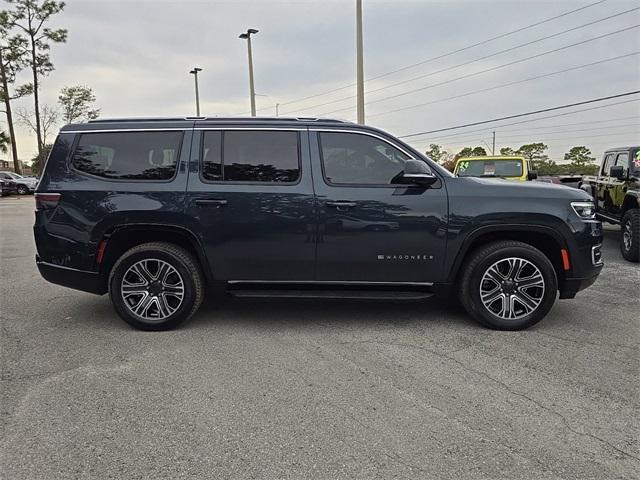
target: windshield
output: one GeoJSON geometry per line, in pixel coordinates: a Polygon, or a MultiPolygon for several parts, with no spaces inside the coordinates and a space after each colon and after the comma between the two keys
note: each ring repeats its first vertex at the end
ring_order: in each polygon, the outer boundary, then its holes
{"type": "Polygon", "coordinates": [[[13,172],[6,172],[6,174],[10,177],[14,179],[18,179],[23,178],[22,176],[13,172]]]}
{"type": "Polygon", "coordinates": [[[522,174],[522,161],[517,159],[509,160],[472,160],[460,162],[457,167],[457,175],[461,177],[520,177],[522,174]]]}
{"type": "Polygon", "coordinates": [[[631,167],[633,172],[636,176],[640,176],[640,148],[639,148],[632,152],[632,156],[631,167]]]}

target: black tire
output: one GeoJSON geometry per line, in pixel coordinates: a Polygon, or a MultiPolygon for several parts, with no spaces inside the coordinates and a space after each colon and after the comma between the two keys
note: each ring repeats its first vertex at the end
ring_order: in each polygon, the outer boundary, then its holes
{"type": "Polygon", "coordinates": [[[28,188],[24,185],[18,185],[17,187],[17,191],[18,195],[25,195],[29,193],[29,192],[28,188]]]}
{"type": "MultiPolygon", "coordinates": [[[[459,285],[460,299],[465,309],[473,318],[486,327],[501,330],[519,330],[527,328],[535,324],[544,318],[554,304],[557,293],[557,277],[553,266],[547,256],[534,247],[525,243],[516,241],[497,241],[480,247],[471,253],[465,264],[459,285]],[[498,262],[509,262],[511,258],[527,260],[523,264],[532,271],[538,270],[538,274],[543,281],[542,287],[527,287],[525,293],[537,297],[531,304],[539,302],[535,308],[528,312],[519,298],[531,298],[522,295],[523,289],[518,282],[526,282],[526,279],[505,280],[508,284],[502,284],[508,294],[504,297],[500,285],[492,280],[488,280],[496,285],[496,293],[499,298],[507,298],[518,297],[513,302],[519,302],[519,305],[509,303],[512,307],[514,318],[506,319],[489,309],[497,304],[491,304],[487,307],[482,301],[480,289],[487,284],[483,278],[494,265],[504,265],[498,262]]],[[[500,301],[504,309],[504,299],[500,301]]]]}
{"type": "Polygon", "coordinates": [[[620,249],[623,256],[626,260],[633,262],[640,262],[640,209],[629,209],[624,215],[621,221],[621,228],[620,249]]]}
{"type": "MultiPolygon", "coordinates": [[[[109,295],[116,311],[127,323],[140,330],[155,331],[168,330],[174,328],[191,317],[199,308],[204,296],[204,282],[199,264],[189,252],[174,244],[162,242],[153,242],[144,244],[131,248],[120,257],[112,268],[109,278],[109,295]],[[145,260],[147,265],[154,265],[167,264],[175,270],[170,270],[174,283],[177,278],[183,294],[179,304],[175,296],[169,301],[167,295],[171,296],[171,293],[164,293],[164,282],[159,283],[156,279],[138,288],[147,289],[147,296],[141,298],[140,303],[149,296],[153,299],[162,298],[166,313],[172,308],[176,309],[162,318],[151,318],[155,309],[157,317],[161,316],[160,300],[150,300],[156,304],[147,306],[140,315],[132,310],[137,297],[125,299],[122,292],[123,283],[126,274],[129,283],[132,274],[130,268],[145,260]],[[152,287],[161,289],[161,292],[150,290],[152,287]]],[[[160,277],[159,269],[155,273],[160,277]]]]}

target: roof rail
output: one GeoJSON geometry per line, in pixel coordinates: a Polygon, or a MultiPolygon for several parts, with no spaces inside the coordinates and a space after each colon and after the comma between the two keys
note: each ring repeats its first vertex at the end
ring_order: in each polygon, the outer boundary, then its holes
{"type": "Polygon", "coordinates": [[[219,121],[229,121],[252,122],[266,121],[271,122],[314,122],[337,123],[348,123],[342,120],[326,118],[308,117],[234,117],[202,116],[198,117],[194,116],[186,116],[182,117],[144,117],[122,118],[101,118],[89,120],[88,123],[105,123],[128,122],[143,122],[166,121],[200,120],[219,121]]]}

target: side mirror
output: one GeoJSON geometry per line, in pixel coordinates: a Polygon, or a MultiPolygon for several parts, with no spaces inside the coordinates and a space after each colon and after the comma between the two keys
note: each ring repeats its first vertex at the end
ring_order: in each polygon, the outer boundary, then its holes
{"type": "Polygon", "coordinates": [[[617,165],[610,167],[610,176],[617,179],[621,179],[624,178],[624,167],[620,165],[617,165]]]}
{"type": "Polygon", "coordinates": [[[402,177],[403,183],[413,184],[423,186],[429,186],[436,182],[437,178],[431,171],[425,162],[411,159],[405,162],[402,177]]]}
{"type": "Polygon", "coordinates": [[[530,170],[528,173],[528,180],[536,180],[538,177],[538,172],[535,170],[530,170]]]}

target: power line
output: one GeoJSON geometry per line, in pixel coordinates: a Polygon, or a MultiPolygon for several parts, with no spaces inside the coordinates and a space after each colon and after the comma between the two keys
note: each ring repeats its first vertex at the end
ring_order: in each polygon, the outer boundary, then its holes
{"type": "MultiPolygon", "coordinates": [[[[618,56],[569,68],[520,80],[514,81],[461,94],[431,101],[390,110],[372,114],[369,115],[369,118],[390,114],[422,107],[455,99],[461,98],[475,94],[482,93],[535,80],[536,80],[564,73],[605,63],[640,54],[640,50],[632,53],[618,56]]],[[[335,112],[325,112],[319,116],[324,116],[335,112]]]]}
{"type": "MultiPolygon", "coordinates": [[[[535,122],[548,119],[571,115],[588,111],[597,110],[610,107],[639,101],[640,99],[632,99],[599,106],[576,110],[575,111],[545,116],[533,119],[524,120],[498,125],[491,126],[491,129],[498,129],[507,126],[517,125],[535,122]]],[[[486,132],[487,128],[471,130],[451,134],[444,136],[431,137],[431,140],[454,137],[455,136],[466,135],[470,133],[481,132],[486,132]]]]}
{"type": "MultiPolygon", "coordinates": [[[[438,60],[491,42],[535,27],[592,7],[607,1],[608,0],[600,0],[595,2],[534,23],[490,38],[437,56],[412,64],[365,79],[365,83],[392,75],[393,74],[400,72],[438,60]]],[[[357,83],[352,83],[347,85],[304,97],[281,103],[282,106],[300,102],[353,87],[357,83]]],[[[265,110],[271,107],[266,107],[258,110],[265,110]]]]}
{"type": "MultiPolygon", "coordinates": [[[[501,141],[504,139],[535,138],[546,135],[552,135],[556,134],[560,135],[567,134],[571,134],[579,132],[598,130],[598,131],[609,128],[638,127],[640,123],[633,123],[631,124],[604,126],[595,127],[583,129],[576,129],[563,131],[541,132],[532,132],[527,136],[521,132],[514,135],[503,135],[501,131],[499,137],[501,141]]],[[[475,136],[471,136],[448,141],[449,144],[454,141],[458,143],[465,143],[478,140],[482,138],[484,140],[484,136],[477,135],[475,136]]],[[[418,145],[423,144],[420,141],[418,145]]],[[[424,145],[432,143],[431,141],[424,145]]]]}
{"type": "MultiPolygon", "coordinates": [[[[627,31],[640,27],[640,25],[634,25],[585,40],[530,56],[493,67],[444,81],[415,89],[374,100],[365,103],[365,105],[370,105],[396,98],[455,82],[456,81],[473,77],[520,63],[521,63],[553,53],[584,44],[627,31]]],[[[327,112],[325,115],[351,109],[354,107],[351,106],[327,112]]]]}
{"type": "MultiPolygon", "coordinates": [[[[597,120],[582,122],[577,122],[565,124],[557,124],[534,127],[530,127],[523,129],[515,129],[499,130],[499,127],[489,127],[489,128],[455,134],[447,136],[433,137],[429,140],[425,139],[417,142],[416,145],[426,145],[440,141],[448,142],[455,141],[466,141],[466,138],[459,139],[454,137],[461,135],[467,135],[471,133],[478,132],[482,134],[487,134],[497,130],[500,134],[500,138],[503,138],[502,133],[509,132],[529,132],[533,130],[540,129],[554,128],[590,124],[594,124],[633,119],[640,119],[640,115],[632,115],[634,116],[612,118],[612,119],[597,120]]],[[[609,126],[595,127],[598,128],[610,128],[617,127],[620,125],[613,125],[609,126]]],[[[556,133],[563,133],[561,131],[556,133]]]]}
{"type": "MultiPolygon", "coordinates": [[[[409,83],[441,73],[484,60],[534,44],[546,40],[553,38],[617,17],[635,11],[640,10],[640,6],[602,18],[546,36],[511,47],[506,49],[455,65],[417,76],[368,91],[368,95],[391,88],[409,83]]],[[[285,113],[300,112],[314,108],[353,99],[354,95],[347,96],[320,104],[291,111],[285,113]]]]}
{"type": "Polygon", "coordinates": [[[497,121],[505,120],[547,112],[582,105],[588,104],[611,99],[624,97],[640,93],[640,90],[639,90],[629,92],[583,101],[534,111],[497,118],[489,120],[480,121],[456,126],[443,128],[429,131],[419,132],[400,136],[397,138],[406,138],[429,134],[472,126],[496,122],[497,121]]]}

